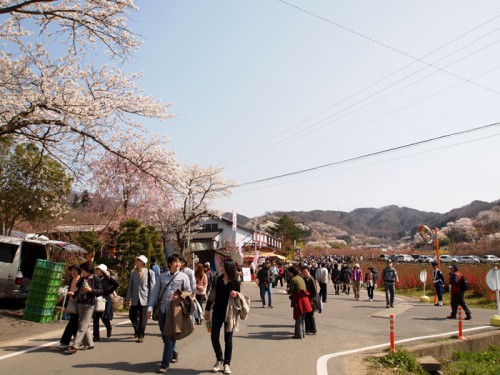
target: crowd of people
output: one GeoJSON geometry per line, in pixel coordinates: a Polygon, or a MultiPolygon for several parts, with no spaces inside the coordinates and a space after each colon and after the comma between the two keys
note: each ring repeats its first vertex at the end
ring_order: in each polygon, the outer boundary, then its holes
{"type": "MultiPolygon", "coordinates": [[[[147,256],[141,255],[135,259],[134,269],[130,273],[126,299],[130,302],[129,316],[137,343],[144,343],[147,321],[153,317],[153,311],[157,306],[159,328],[162,333],[163,351],[158,374],[167,372],[170,364],[178,361],[179,355],[176,340],[186,336],[170,327],[179,327],[180,306],[193,305],[189,318],[193,325],[206,321],[216,361],[212,371],[230,374],[233,346],[233,332],[238,326],[238,318],[245,318],[249,310],[249,302],[241,292],[242,273],[240,266],[230,259],[223,260],[218,273],[212,271],[210,263],[197,263],[195,272],[189,268],[187,259],[174,254],[167,258],[167,269],[161,270],[153,256],[149,268],[147,256]],[[220,331],[224,326],[224,351],[220,342],[220,331]]],[[[300,257],[297,261],[284,264],[267,259],[255,269],[254,264],[250,265],[252,278],[259,287],[262,308],[273,308],[272,292],[275,287],[285,287],[293,310],[294,328],[293,339],[302,339],[307,335],[318,335],[314,312],[322,313],[327,302],[329,283],[333,284],[333,295],[350,295],[352,287],[354,301],[361,299],[361,287],[365,285],[368,301],[374,301],[374,292],[379,282],[379,272],[375,266],[371,266],[363,273],[358,260],[354,263],[338,261],[329,257],[300,257]]],[[[112,336],[113,304],[112,296],[118,288],[118,283],[110,274],[105,263],[94,267],[91,261],[69,266],[70,278],[65,306],[69,315],[69,321],[60,340],[59,348],[69,354],[74,354],[79,350],[89,350],[94,348],[94,342],[100,340],[100,320],[105,325],[107,339],[112,336]],[[96,297],[104,297],[106,305],[103,311],[96,311],[96,297]]],[[[465,301],[461,283],[463,277],[455,264],[449,270],[449,281],[451,296],[451,314],[446,318],[455,320],[459,304],[463,309],[467,320],[471,319],[471,313],[465,301]]],[[[380,281],[384,287],[387,308],[394,308],[395,288],[399,276],[389,260],[381,272],[380,281]]],[[[436,306],[442,306],[442,294],[445,278],[437,263],[432,263],[433,271],[432,278],[437,296],[436,306]]]]}

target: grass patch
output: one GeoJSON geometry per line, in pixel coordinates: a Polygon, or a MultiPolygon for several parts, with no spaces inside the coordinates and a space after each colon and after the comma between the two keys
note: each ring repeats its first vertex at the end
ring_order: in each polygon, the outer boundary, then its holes
{"type": "Polygon", "coordinates": [[[451,360],[444,365],[443,372],[447,375],[492,375],[500,374],[500,346],[492,346],[485,351],[474,353],[476,352],[456,352],[451,360]]]}
{"type": "MultiPolygon", "coordinates": [[[[495,300],[489,300],[484,297],[473,296],[471,291],[470,293],[466,293],[465,299],[469,307],[474,308],[493,309],[497,308],[495,300]]],[[[396,289],[396,295],[398,295],[413,298],[417,300],[423,295],[423,288],[416,288],[414,289],[396,289]]],[[[443,292],[443,304],[449,306],[451,299],[449,292],[443,292]]],[[[434,289],[430,290],[426,288],[425,295],[429,297],[431,301],[430,303],[433,303],[434,293],[434,289]]]]}
{"type": "Polygon", "coordinates": [[[381,357],[376,357],[370,356],[365,359],[371,363],[368,370],[370,374],[382,374],[405,375],[405,374],[414,375],[426,374],[426,372],[422,369],[415,356],[405,349],[397,349],[394,353],[390,353],[381,357]]]}

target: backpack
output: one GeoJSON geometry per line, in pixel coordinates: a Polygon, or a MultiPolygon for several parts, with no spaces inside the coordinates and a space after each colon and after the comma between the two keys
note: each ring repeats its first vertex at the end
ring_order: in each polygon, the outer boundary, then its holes
{"type": "Polygon", "coordinates": [[[462,292],[464,292],[469,289],[469,282],[465,276],[466,275],[461,275],[461,277],[459,283],[459,287],[462,292]]]}

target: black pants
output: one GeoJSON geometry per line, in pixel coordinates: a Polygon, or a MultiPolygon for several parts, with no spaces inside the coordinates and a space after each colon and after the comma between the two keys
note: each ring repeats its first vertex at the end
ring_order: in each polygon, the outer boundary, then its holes
{"type": "Polygon", "coordinates": [[[111,323],[104,312],[94,312],[93,321],[93,337],[98,339],[100,338],[99,325],[99,320],[102,320],[107,330],[107,333],[109,333],[111,329],[111,323]]]}
{"type": "Polygon", "coordinates": [[[143,306],[139,303],[136,305],[130,307],[129,314],[129,318],[132,323],[134,330],[135,335],[139,338],[143,338],[145,333],[145,329],[147,324],[147,312],[148,306],[143,306]]]}
{"type": "Polygon", "coordinates": [[[314,314],[314,310],[310,312],[305,314],[305,327],[306,333],[315,333],[317,332],[316,327],[314,314]]]}
{"type": "Polygon", "coordinates": [[[464,296],[464,292],[460,291],[459,293],[452,293],[451,296],[451,316],[456,317],[457,315],[458,306],[460,305],[467,316],[471,316],[471,312],[468,307],[465,301],[464,296]]]}
{"type": "Polygon", "coordinates": [[[326,302],[327,300],[327,285],[326,283],[322,283],[320,282],[319,284],[320,290],[318,294],[318,298],[321,298],[323,302],[326,302]]]}
{"type": "Polygon", "coordinates": [[[60,340],[61,345],[69,345],[71,341],[72,337],[76,335],[78,329],[79,323],[79,321],[78,314],[70,314],[70,318],[66,327],[60,340]]]}
{"type": "Polygon", "coordinates": [[[216,357],[217,361],[223,361],[224,364],[230,365],[231,361],[232,353],[232,340],[233,332],[226,332],[224,323],[225,317],[224,315],[214,313],[212,316],[212,325],[211,340],[212,344],[216,357]],[[220,342],[220,331],[223,326],[224,328],[224,341],[225,345],[224,354],[224,358],[220,342]]]}

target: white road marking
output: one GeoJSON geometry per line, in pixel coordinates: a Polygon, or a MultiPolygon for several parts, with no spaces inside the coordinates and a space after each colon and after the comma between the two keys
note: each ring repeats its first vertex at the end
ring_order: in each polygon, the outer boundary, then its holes
{"type": "MultiPolygon", "coordinates": [[[[8,359],[9,358],[26,353],[45,347],[52,346],[60,343],[58,342],[60,341],[53,341],[55,342],[51,342],[40,345],[23,350],[11,353],[6,355],[0,356],[0,360],[8,359]]],[[[130,323],[129,321],[124,321],[114,325],[112,326],[118,326],[123,324],[130,323]]],[[[102,328],[101,330],[105,329],[106,328],[102,328]]]]}
{"type": "MultiPolygon", "coordinates": [[[[391,343],[382,344],[371,346],[340,352],[324,355],[318,359],[317,364],[317,375],[328,375],[328,370],[327,363],[329,359],[342,356],[347,355],[358,353],[375,349],[379,349],[389,347],[391,343]]],[[[407,339],[399,340],[394,343],[398,344],[424,339],[434,338],[448,336],[455,334],[459,331],[453,331],[451,332],[433,335],[416,337],[407,339]]],[[[464,332],[468,332],[487,328],[491,328],[491,326],[481,326],[462,330],[464,332]]]]}

